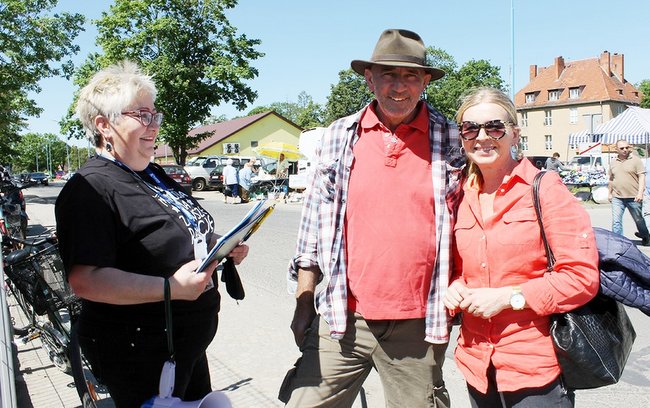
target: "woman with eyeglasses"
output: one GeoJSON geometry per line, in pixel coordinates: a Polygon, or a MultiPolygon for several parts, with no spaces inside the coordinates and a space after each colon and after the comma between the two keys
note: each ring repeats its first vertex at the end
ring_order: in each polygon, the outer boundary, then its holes
{"type": "MultiPolygon", "coordinates": [[[[151,78],[143,74],[135,64],[127,61],[99,71],[79,93],[76,111],[97,152],[65,185],[58,197],[55,208],[60,249],[70,286],[84,304],[77,326],[80,345],[94,372],[107,387],[117,407],[137,407],[158,393],[162,364],[170,358],[165,328],[164,292],[169,288],[171,296],[174,359],[176,363],[174,395],[184,400],[197,400],[211,392],[210,378],[205,350],[216,334],[220,299],[212,278],[216,263],[202,272],[195,271],[216,239],[213,218],[151,159],[163,116],[155,107],[156,89],[151,78]]],[[[240,246],[230,254],[238,265],[247,254],[248,247],[240,246]]]]}
{"type": "Polygon", "coordinates": [[[589,216],[562,183],[557,173],[551,171],[542,179],[540,195],[545,232],[556,258],[554,273],[547,273],[547,261],[532,200],[532,182],[539,170],[527,160],[517,160],[519,136],[515,106],[503,92],[490,88],[481,88],[471,92],[463,99],[457,115],[463,147],[468,160],[463,187],[463,197],[459,206],[454,231],[454,273],[443,301],[451,314],[462,313],[462,321],[455,356],[456,362],[467,382],[472,407],[573,407],[575,394],[563,385],[549,330],[549,315],[570,310],[589,301],[597,293],[599,282],[597,250],[589,216]]]}

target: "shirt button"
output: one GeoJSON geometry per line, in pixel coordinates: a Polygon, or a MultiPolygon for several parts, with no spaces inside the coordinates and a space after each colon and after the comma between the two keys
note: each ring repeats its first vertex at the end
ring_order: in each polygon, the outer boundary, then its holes
{"type": "Polygon", "coordinates": [[[483,262],[480,264],[481,268],[485,268],[486,266],[487,265],[483,262]]]}
{"type": "Polygon", "coordinates": [[[502,193],[505,193],[505,189],[500,189],[501,194],[502,193]]]}

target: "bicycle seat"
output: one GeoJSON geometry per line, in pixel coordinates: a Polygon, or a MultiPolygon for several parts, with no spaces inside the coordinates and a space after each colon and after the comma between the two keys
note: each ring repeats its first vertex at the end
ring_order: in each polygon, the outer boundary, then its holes
{"type": "Polygon", "coordinates": [[[21,249],[15,250],[11,252],[4,257],[6,265],[9,266],[14,265],[18,263],[23,261],[32,255],[30,248],[23,248],[21,249]]]}

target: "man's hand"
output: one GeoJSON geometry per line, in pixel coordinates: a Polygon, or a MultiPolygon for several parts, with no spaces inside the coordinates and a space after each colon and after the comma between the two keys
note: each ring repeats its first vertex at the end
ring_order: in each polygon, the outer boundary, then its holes
{"type": "Polygon", "coordinates": [[[313,294],[304,293],[297,301],[292,322],[290,327],[294,335],[294,338],[297,346],[300,347],[304,341],[306,331],[310,326],[316,316],[316,312],[313,300],[313,294]]]}

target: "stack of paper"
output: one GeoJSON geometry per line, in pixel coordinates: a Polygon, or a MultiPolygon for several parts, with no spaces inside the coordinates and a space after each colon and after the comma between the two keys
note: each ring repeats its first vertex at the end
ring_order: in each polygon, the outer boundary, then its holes
{"type": "Polygon", "coordinates": [[[248,239],[259,227],[273,210],[275,205],[265,207],[266,200],[262,200],[255,205],[242,219],[239,223],[221,237],[198,268],[197,272],[203,271],[212,261],[216,260],[221,261],[236,247],[248,239]]]}

